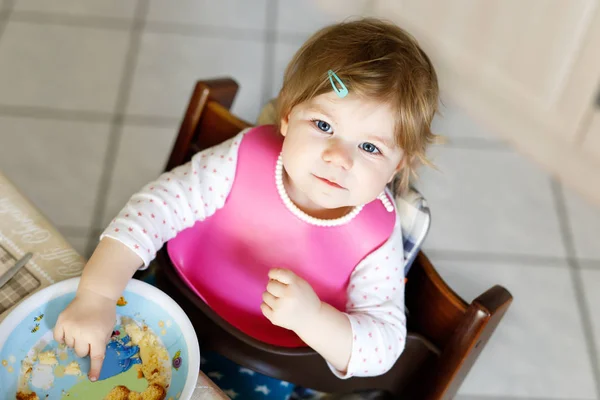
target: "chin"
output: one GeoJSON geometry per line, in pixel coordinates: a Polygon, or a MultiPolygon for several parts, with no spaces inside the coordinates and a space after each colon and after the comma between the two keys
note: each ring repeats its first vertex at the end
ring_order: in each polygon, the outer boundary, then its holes
{"type": "Polygon", "coordinates": [[[343,202],[339,202],[341,201],[325,196],[318,196],[318,198],[310,199],[314,202],[313,203],[320,207],[324,209],[332,210],[347,207],[351,206],[343,202]]]}

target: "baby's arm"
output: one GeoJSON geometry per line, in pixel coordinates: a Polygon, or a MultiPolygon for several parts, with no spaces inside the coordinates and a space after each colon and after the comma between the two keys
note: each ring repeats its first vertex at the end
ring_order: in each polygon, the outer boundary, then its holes
{"type": "Polygon", "coordinates": [[[127,283],[138,268],[147,266],[164,243],[182,230],[193,225],[196,221],[205,219],[222,207],[229,192],[234,178],[239,146],[244,133],[219,145],[196,154],[189,162],[161,175],[159,179],[146,185],[141,191],[133,195],[127,204],[101,235],[101,241],[85,268],[80,285],[80,290],[87,289],[99,292],[115,300],[121,295],[127,283]]]}
{"type": "Polygon", "coordinates": [[[269,275],[270,280],[262,307],[264,315],[275,324],[293,330],[309,346],[319,353],[327,362],[331,370],[340,378],[347,378],[353,376],[373,376],[383,374],[391,368],[404,348],[406,334],[404,308],[404,258],[400,223],[397,222],[392,235],[386,243],[363,260],[354,270],[349,281],[347,312],[341,312],[330,305],[320,301],[308,283],[288,270],[272,270],[269,275]]]}
{"type": "Polygon", "coordinates": [[[99,374],[105,350],[105,345],[112,331],[115,315],[115,303],[136,270],[148,265],[163,244],[182,230],[208,217],[224,205],[234,179],[238,150],[244,131],[234,138],[219,145],[195,155],[190,162],[162,175],[158,180],[147,185],[131,198],[129,202],[103,233],[99,244],[84,269],[75,299],[60,315],[54,330],[54,338],[72,347],[80,357],[91,355],[90,379],[96,379],[99,374]]]}
{"type": "Polygon", "coordinates": [[[85,267],[77,290],[78,295],[87,292],[102,296],[112,301],[116,302],[127,284],[135,272],[144,263],[138,256],[121,243],[111,238],[103,238],[97,247],[85,267]]]}
{"type": "Polygon", "coordinates": [[[325,302],[321,302],[321,307],[309,326],[308,323],[294,332],[310,347],[321,355],[332,369],[336,371],[347,371],[352,350],[352,327],[346,314],[339,311],[335,308],[325,302]]]}
{"type": "Polygon", "coordinates": [[[346,369],[340,368],[329,361],[330,368],[339,378],[348,378],[352,376],[376,376],[387,372],[395,363],[404,348],[406,336],[406,323],[404,303],[404,261],[400,223],[397,221],[393,234],[383,246],[364,259],[356,268],[351,276],[348,288],[348,300],[346,317],[351,327],[351,351],[346,369]]]}
{"type": "Polygon", "coordinates": [[[163,244],[174,237],[181,231],[193,225],[198,221],[208,218],[224,205],[226,199],[229,194],[234,180],[239,146],[245,131],[235,137],[219,145],[196,154],[191,161],[164,174],[157,180],[148,184],[131,198],[127,204],[101,235],[101,239],[109,237],[121,242],[143,260],[143,266],[147,267],[163,244]]]}

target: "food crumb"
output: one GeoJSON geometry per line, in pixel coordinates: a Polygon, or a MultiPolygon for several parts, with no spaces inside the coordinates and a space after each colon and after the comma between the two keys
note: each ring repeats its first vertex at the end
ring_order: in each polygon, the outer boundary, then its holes
{"type": "Polygon", "coordinates": [[[65,374],[68,375],[75,376],[79,376],[81,375],[81,371],[80,366],[76,361],[72,361],[65,369],[65,374]]]}
{"type": "Polygon", "coordinates": [[[58,364],[58,359],[57,361],[56,354],[52,351],[45,351],[47,352],[39,353],[39,356],[38,354],[39,363],[43,365],[50,365],[52,366],[58,364]]]}

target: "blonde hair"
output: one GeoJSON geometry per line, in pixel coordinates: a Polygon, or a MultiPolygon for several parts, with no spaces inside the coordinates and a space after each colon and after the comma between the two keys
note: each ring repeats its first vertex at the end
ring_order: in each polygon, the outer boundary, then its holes
{"type": "Polygon", "coordinates": [[[435,141],[436,137],[429,128],[438,107],[439,90],[436,72],[430,60],[412,36],[396,25],[376,19],[366,18],[360,20],[345,22],[326,27],[315,33],[295,54],[285,71],[283,85],[277,100],[278,123],[297,105],[332,90],[328,75],[328,70],[334,71],[351,93],[391,105],[396,114],[396,142],[404,151],[405,163],[396,180],[399,186],[393,189],[403,191],[408,188],[410,179],[419,164],[431,165],[425,155],[428,145],[435,141]]]}

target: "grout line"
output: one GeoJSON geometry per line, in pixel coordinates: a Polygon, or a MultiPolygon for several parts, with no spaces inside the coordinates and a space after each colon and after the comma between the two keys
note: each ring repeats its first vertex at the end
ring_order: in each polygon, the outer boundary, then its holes
{"type": "Polygon", "coordinates": [[[265,33],[261,30],[248,28],[222,27],[217,26],[180,23],[156,21],[146,22],[145,32],[150,33],[158,33],[180,35],[184,36],[221,38],[246,41],[252,40],[257,41],[263,41],[265,33]]]}
{"type": "Polygon", "coordinates": [[[95,249],[96,245],[92,240],[91,234],[87,240],[84,246],[84,251],[80,256],[84,259],[86,263],[91,257],[92,249],[96,250],[95,249]],[[92,243],[94,243],[94,245],[92,248],[92,243]]]}
{"type": "Polygon", "coordinates": [[[2,37],[4,32],[7,25],[8,25],[9,19],[8,15],[10,14],[10,10],[7,10],[1,7],[0,12],[0,40],[2,37]]]}
{"type": "Polygon", "coordinates": [[[71,121],[94,122],[99,123],[108,123],[112,121],[114,114],[108,112],[79,110],[57,109],[48,107],[28,106],[20,106],[0,104],[0,116],[29,118],[38,119],[64,120],[71,121]]]}
{"type": "Polygon", "coordinates": [[[531,254],[499,253],[452,250],[448,250],[428,249],[423,249],[424,254],[441,261],[466,261],[489,262],[501,262],[522,263],[530,266],[549,267],[547,266],[562,267],[568,268],[569,257],[546,256],[531,254]]]}
{"type": "MultiPolygon", "coordinates": [[[[128,50],[119,87],[118,95],[115,107],[115,114],[112,124],[105,156],[104,165],[98,189],[98,194],[94,208],[94,216],[90,231],[90,235],[96,229],[100,229],[104,216],[109,188],[113,177],[114,168],[123,128],[123,115],[129,100],[135,70],[141,45],[141,41],[144,30],[145,19],[149,8],[149,0],[138,0],[136,7],[134,23],[131,30],[128,50]]],[[[95,241],[88,241],[86,254],[91,254],[95,245],[95,241]]]]}
{"type": "Polygon", "coordinates": [[[11,21],[41,25],[52,25],[72,27],[95,28],[110,30],[129,31],[134,22],[134,18],[126,18],[88,15],[72,15],[60,13],[49,13],[37,11],[14,11],[11,16],[11,21]]]}
{"type": "Polygon", "coordinates": [[[1,39],[8,24],[11,16],[14,5],[12,1],[8,0],[4,0],[4,1],[5,2],[1,3],[0,12],[0,39],[1,39]]]}
{"type": "Polygon", "coordinates": [[[600,399],[600,367],[597,349],[594,338],[593,327],[590,316],[590,311],[585,296],[582,273],[579,262],[576,258],[576,251],[570,221],[567,210],[563,187],[558,181],[552,179],[551,182],[553,195],[559,222],[561,234],[566,251],[569,257],[570,275],[581,320],[590,363],[596,386],[596,397],[600,399]]]}
{"type": "MultiPolygon", "coordinates": [[[[446,261],[455,262],[472,262],[487,263],[506,262],[516,264],[525,264],[529,267],[547,267],[570,268],[569,263],[575,261],[570,257],[548,256],[521,254],[482,252],[466,251],[428,248],[424,248],[422,252],[434,262],[442,262],[446,261]]],[[[593,259],[579,258],[575,260],[580,270],[600,271],[600,259],[593,259]]]]}
{"type": "MultiPolygon", "coordinates": [[[[135,23],[135,18],[130,18],[84,15],[72,15],[61,13],[51,13],[35,11],[15,11],[11,17],[11,20],[24,23],[44,25],[53,25],[73,27],[94,28],[109,30],[129,31],[133,28],[135,30],[141,27],[135,23]]],[[[225,27],[163,21],[146,21],[143,28],[144,32],[151,33],[178,34],[178,35],[202,37],[217,37],[238,40],[253,40],[262,41],[264,38],[264,31],[257,29],[245,28],[225,27]]]]}
{"type": "Polygon", "coordinates": [[[271,94],[273,90],[273,76],[275,68],[275,44],[276,40],[275,23],[278,12],[278,0],[270,0],[267,2],[266,13],[266,30],[264,36],[265,50],[263,72],[263,81],[260,106],[261,108],[271,100],[271,94]]]}
{"type": "Polygon", "coordinates": [[[579,269],[586,270],[600,270],[600,260],[594,259],[578,259],[579,265],[579,269]]]}
{"type": "Polygon", "coordinates": [[[12,10],[14,9],[14,5],[16,1],[17,0],[5,0],[1,2],[0,3],[1,6],[0,9],[8,10],[12,10]]]}
{"type": "Polygon", "coordinates": [[[48,107],[4,105],[0,103],[0,116],[37,119],[44,119],[64,121],[71,121],[95,123],[110,123],[116,118],[121,119],[125,125],[160,127],[173,127],[181,122],[181,118],[177,117],[135,114],[127,114],[96,111],[79,110],[57,109],[48,107]]]}
{"type": "Polygon", "coordinates": [[[97,246],[100,235],[103,231],[101,230],[92,229],[88,234],[87,241],[85,247],[84,254],[80,255],[88,260],[97,246]]]}
{"type": "MultiPolygon", "coordinates": [[[[139,25],[136,26],[135,18],[130,18],[88,15],[71,15],[64,13],[50,13],[39,11],[13,11],[9,18],[16,22],[44,25],[53,25],[126,31],[133,29],[139,29],[139,25]]],[[[146,33],[180,34],[185,36],[210,37],[218,37],[237,40],[250,40],[263,41],[266,33],[260,29],[225,27],[165,21],[146,21],[143,28],[146,33]]],[[[301,44],[307,39],[310,33],[286,31],[277,32],[274,24],[267,29],[268,33],[276,34],[277,38],[276,42],[282,43],[301,44]]],[[[9,0],[7,0],[7,4],[11,4],[9,0]]]]}
{"type": "Polygon", "coordinates": [[[127,126],[157,127],[174,128],[176,129],[181,122],[181,118],[179,117],[161,116],[151,115],[131,114],[123,115],[123,124],[127,126]]]}

